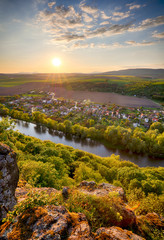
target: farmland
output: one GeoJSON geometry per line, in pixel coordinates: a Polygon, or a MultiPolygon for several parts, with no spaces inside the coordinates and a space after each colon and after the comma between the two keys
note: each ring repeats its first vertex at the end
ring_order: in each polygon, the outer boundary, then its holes
{"type": "Polygon", "coordinates": [[[23,93],[36,88],[37,89],[48,90],[48,85],[51,90],[57,88],[61,87],[68,91],[79,91],[111,93],[115,93],[127,96],[131,96],[144,97],[154,100],[162,104],[164,103],[164,79],[155,79],[153,78],[132,76],[100,74],[0,74],[0,95],[12,95],[16,94],[23,93]]]}

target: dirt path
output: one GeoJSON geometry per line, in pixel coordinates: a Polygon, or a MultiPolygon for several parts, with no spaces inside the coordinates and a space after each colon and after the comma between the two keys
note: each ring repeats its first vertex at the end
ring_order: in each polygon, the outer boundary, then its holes
{"type": "Polygon", "coordinates": [[[7,87],[9,88],[1,87],[0,88],[0,96],[3,96],[12,95],[25,93],[31,90],[39,90],[55,92],[55,97],[58,98],[62,97],[68,99],[80,100],[89,99],[93,102],[98,103],[107,103],[130,107],[142,107],[140,106],[147,107],[153,107],[160,108],[160,105],[148,99],[129,96],[124,96],[119,94],[113,93],[96,92],[82,91],[77,91],[67,90],[64,88],[58,87],[56,88],[55,86],[48,83],[43,83],[35,82],[33,83],[29,83],[13,87],[7,87]]]}

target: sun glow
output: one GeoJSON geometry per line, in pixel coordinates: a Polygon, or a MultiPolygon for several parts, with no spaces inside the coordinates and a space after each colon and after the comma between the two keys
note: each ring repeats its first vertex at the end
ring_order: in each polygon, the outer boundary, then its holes
{"type": "Polygon", "coordinates": [[[52,64],[56,67],[59,67],[61,64],[61,60],[59,58],[55,58],[52,60],[52,64]]]}

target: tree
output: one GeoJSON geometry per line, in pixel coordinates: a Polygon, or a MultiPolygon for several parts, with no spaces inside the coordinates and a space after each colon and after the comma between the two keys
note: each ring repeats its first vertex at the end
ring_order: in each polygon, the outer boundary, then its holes
{"type": "Polygon", "coordinates": [[[64,121],[65,131],[67,133],[72,133],[72,122],[68,120],[66,120],[64,121]]]}
{"type": "Polygon", "coordinates": [[[38,111],[34,112],[32,114],[33,121],[34,121],[38,123],[44,123],[44,119],[46,119],[46,115],[38,111]]]}
{"type": "Polygon", "coordinates": [[[164,123],[159,122],[155,122],[151,124],[150,129],[151,130],[159,129],[157,130],[161,133],[163,133],[164,131],[164,123]]]}

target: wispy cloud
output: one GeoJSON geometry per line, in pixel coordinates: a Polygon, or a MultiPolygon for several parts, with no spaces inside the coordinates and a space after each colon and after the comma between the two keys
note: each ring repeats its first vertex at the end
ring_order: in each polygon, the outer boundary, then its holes
{"type": "Polygon", "coordinates": [[[104,11],[101,11],[101,18],[105,20],[112,18],[111,17],[106,15],[104,11]]]}
{"type": "Polygon", "coordinates": [[[143,42],[129,41],[124,42],[127,44],[135,47],[136,46],[150,46],[155,44],[158,42],[152,41],[148,42],[144,41],[143,42]]]}
{"type": "Polygon", "coordinates": [[[110,18],[114,21],[119,21],[123,19],[128,18],[130,15],[130,11],[126,12],[125,13],[123,12],[114,12],[112,17],[110,18]]]}
{"type": "Polygon", "coordinates": [[[139,25],[140,26],[133,26],[132,29],[129,30],[134,31],[140,31],[144,30],[148,28],[159,26],[164,24],[164,16],[159,16],[155,18],[149,18],[142,21],[139,25]]]}
{"type": "Polygon", "coordinates": [[[98,9],[97,8],[86,5],[85,4],[83,1],[81,4],[80,2],[80,6],[79,4],[81,10],[84,12],[89,13],[87,14],[92,14],[93,15],[98,12],[98,9]]]}
{"type": "Polygon", "coordinates": [[[143,6],[138,4],[132,3],[128,4],[126,4],[127,8],[128,6],[130,10],[142,8],[140,7],[143,6]]]}
{"type": "Polygon", "coordinates": [[[100,25],[107,25],[111,23],[108,21],[103,21],[105,22],[101,22],[100,25]]]}
{"type": "Polygon", "coordinates": [[[88,22],[92,22],[93,20],[94,19],[87,14],[88,13],[83,13],[83,15],[82,15],[84,19],[84,21],[88,23],[88,22]]]}
{"type": "Polygon", "coordinates": [[[95,44],[93,43],[88,43],[79,42],[75,43],[69,47],[72,49],[76,49],[87,48],[94,48],[95,46],[95,44]]]}
{"type": "Polygon", "coordinates": [[[127,23],[129,24],[117,24],[109,26],[99,27],[92,31],[88,31],[87,34],[87,38],[95,37],[104,35],[105,36],[110,36],[120,34],[125,32],[131,27],[131,23],[127,23]]]}
{"type": "Polygon", "coordinates": [[[155,31],[152,36],[156,38],[162,39],[163,37],[164,39],[164,32],[159,33],[156,31],[155,31]]]}
{"type": "MultiPolygon", "coordinates": [[[[53,41],[58,43],[61,42],[69,43],[74,40],[76,49],[81,45],[78,41],[87,41],[87,39],[97,38],[108,37],[115,35],[122,34],[129,32],[141,31],[146,29],[152,27],[158,26],[164,24],[164,16],[159,16],[155,18],[148,18],[142,21],[138,24],[134,24],[130,20],[123,24],[113,24],[113,21],[118,21],[129,18],[132,15],[130,10],[135,9],[139,8],[140,5],[134,4],[128,4],[130,11],[124,12],[117,10],[110,16],[104,11],[92,6],[86,5],[86,1],[82,1],[79,5],[75,7],[71,5],[67,7],[63,5],[57,6],[55,2],[50,2],[47,9],[40,11],[37,18],[39,23],[43,23],[42,28],[46,31],[53,41]],[[76,45],[77,41],[79,43],[76,45]]],[[[146,42],[138,43],[134,41],[127,41],[125,45],[141,46],[155,44],[152,42],[146,42]]],[[[158,34],[154,35],[154,37],[162,38],[162,35],[158,34]]],[[[83,47],[88,45],[84,43],[83,47]]],[[[121,47],[118,44],[117,47],[121,47]]]]}
{"type": "Polygon", "coordinates": [[[21,23],[23,21],[21,20],[16,18],[15,17],[12,21],[16,23],[21,23]]]}
{"type": "Polygon", "coordinates": [[[50,2],[49,4],[48,2],[48,7],[51,8],[57,3],[55,2],[50,2]]]}
{"type": "Polygon", "coordinates": [[[103,44],[97,44],[95,47],[99,48],[110,49],[122,48],[125,46],[117,42],[113,42],[115,43],[106,44],[102,43],[103,44]]]}

